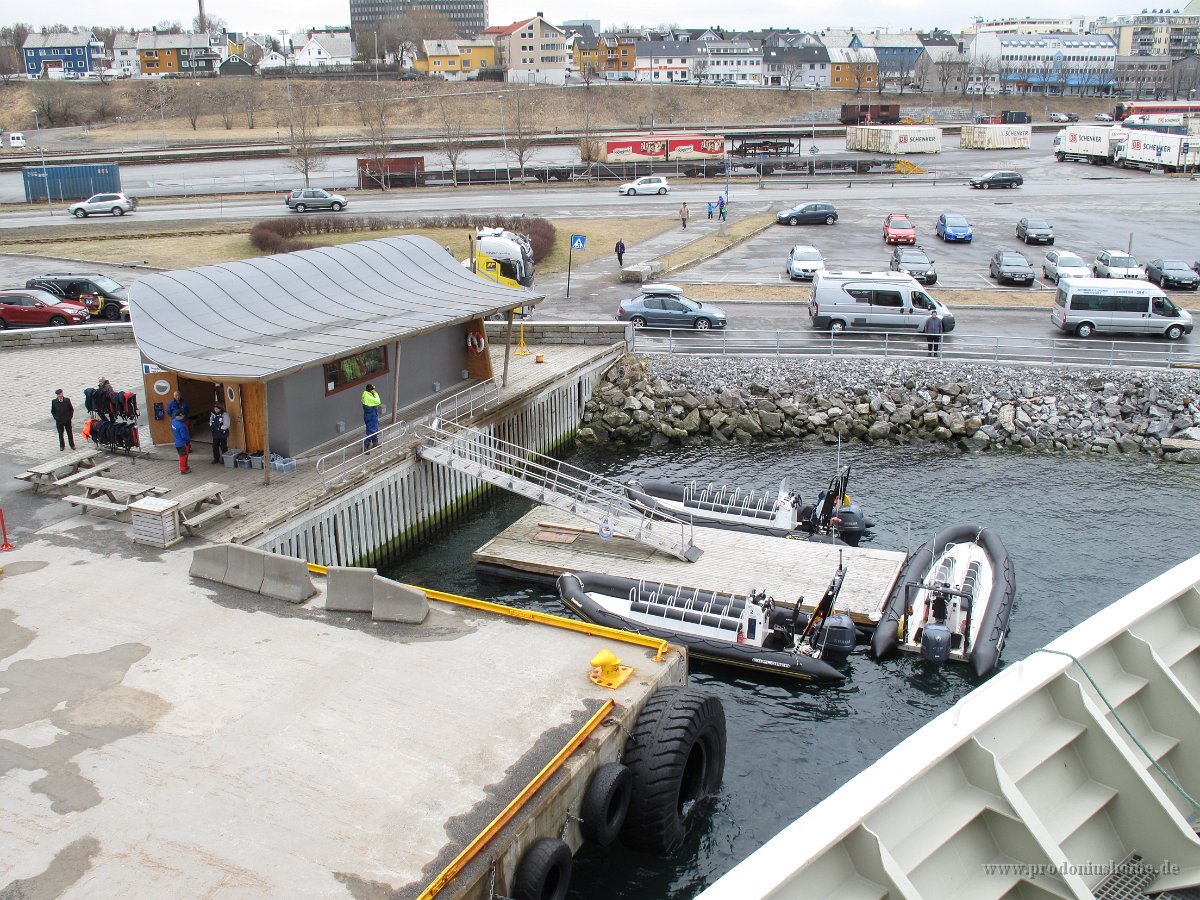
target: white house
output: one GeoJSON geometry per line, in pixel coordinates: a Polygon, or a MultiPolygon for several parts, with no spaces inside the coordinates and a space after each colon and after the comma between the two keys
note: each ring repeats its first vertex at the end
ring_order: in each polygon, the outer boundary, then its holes
{"type": "Polygon", "coordinates": [[[314,67],[351,66],[353,58],[353,48],[350,34],[339,33],[335,34],[314,34],[293,57],[292,64],[296,66],[314,67]]]}
{"type": "Polygon", "coordinates": [[[136,76],[141,74],[140,59],[137,35],[129,32],[120,32],[114,35],[112,68],[121,76],[136,76]]]}
{"type": "Polygon", "coordinates": [[[636,81],[657,83],[677,81],[690,81],[694,77],[693,70],[694,57],[698,54],[698,47],[687,42],[671,41],[640,41],[635,44],[635,55],[634,76],[636,81]]]}
{"type": "Polygon", "coordinates": [[[753,41],[733,39],[734,40],[710,40],[701,42],[698,47],[703,63],[704,80],[711,82],[730,81],[740,84],[761,84],[763,75],[763,51],[761,45],[753,41]]]}
{"type": "Polygon", "coordinates": [[[497,64],[505,67],[507,81],[521,83],[565,84],[567,72],[572,60],[567,47],[567,35],[563,30],[553,25],[539,13],[535,17],[503,26],[491,26],[477,36],[493,43],[497,49],[497,64]]]}
{"type": "Polygon", "coordinates": [[[270,68],[277,68],[287,66],[287,60],[284,55],[276,51],[272,50],[265,53],[256,67],[260,70],[270,68]]]}

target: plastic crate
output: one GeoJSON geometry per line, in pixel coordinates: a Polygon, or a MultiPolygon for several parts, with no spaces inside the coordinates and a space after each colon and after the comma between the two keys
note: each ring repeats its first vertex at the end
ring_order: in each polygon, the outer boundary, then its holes
{"type": "Polygon", "coordinates": [[[250,459],[251,468],[263,470],[264,466],[264,457],[260,456],[251,456],[250,459]]]}
{"type": "Polygon", "coordinates": [[[236,449],[232,450],[229,450],[224,453],[222,457],[224,465],[230,468],[235,468],[236,459],[241,451],[236,449]]]}
{"type": "Polygon", "coordinates": [[[291,458],[279,460],[271,460],[270,467],[272,471],[287,474],[295,472],[296,468],[296,460],[291,458]]]}
{"type": "Polygon", "coordinates": [[[242,469],[249,469],[253,468],[251,459],[247,458],[235,460],[235,468],[242,469]]]}

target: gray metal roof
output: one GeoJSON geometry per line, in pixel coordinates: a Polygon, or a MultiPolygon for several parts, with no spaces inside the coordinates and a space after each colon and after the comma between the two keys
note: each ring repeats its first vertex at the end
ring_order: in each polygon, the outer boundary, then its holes
{"type": "Polygon", "coordinates": [[[163,369],[198,376],[236,380],[268,380],[407,337],[543,300],[543,295],[511,289],[485,280],[462,266],[441,246],[426,237],[399,236],[151,275],[136,282],[129,290],[134,337],[144,357],[163,369]]]}

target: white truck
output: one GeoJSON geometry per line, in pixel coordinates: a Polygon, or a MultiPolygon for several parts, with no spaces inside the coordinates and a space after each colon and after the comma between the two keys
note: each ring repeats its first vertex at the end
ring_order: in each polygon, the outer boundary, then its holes
{"type": "Polygon", "coordinates": [[[1110,163],[1112,159],[1113,128],[1109,126],[1072,125],[1059,131],[1054,140],[1054,151],[1057,161],[1073,160],[1102,165],[1110,163]]]}
{"type": "Polygon", "coordinates": [[[1163,134],[1142,130],[1123,130],[1122,138],[1113,143],[1113,163],[1121,167],[1139,168],[1149,171],[1159,171],[1172,172],[1200,169],[1200,135],[1163,134]]]}

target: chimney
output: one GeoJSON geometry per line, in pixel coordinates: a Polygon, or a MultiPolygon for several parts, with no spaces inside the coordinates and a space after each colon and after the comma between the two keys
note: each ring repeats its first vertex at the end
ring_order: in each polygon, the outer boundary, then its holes
{"type": "Polygon", "coordinates": [[[204,0],[198,0],[198,29],[200,33],[207,33],[207,24],[204,6],[204,0]]]}

